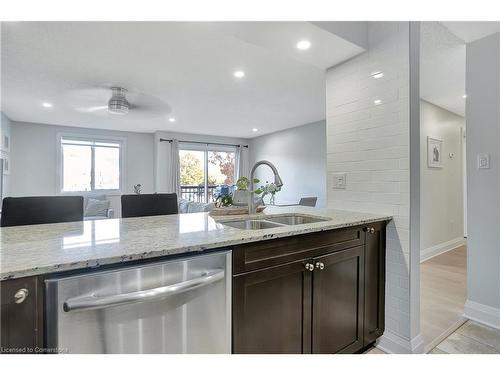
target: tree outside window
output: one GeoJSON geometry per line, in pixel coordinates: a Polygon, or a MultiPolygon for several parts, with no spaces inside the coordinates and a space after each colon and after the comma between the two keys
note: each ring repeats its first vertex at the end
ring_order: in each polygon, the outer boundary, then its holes
{"type": "Polygon", "coordinates": [[[209,184],[214,184],[221,185],[219,184],[232,185],[235,183],[235,152],[229,152],[209,151],[208,154],[209,165],[208,169],[209,173],[208,180],[209,178],[209,184]]]}
{"type": "Polygon", "coordinates": [[[235,152],[228,151],[200,150],[179,150],[180,166],[181,197],[189,200],[205,202],[215,199],[214,192],[215,187],[221,185],[233,185],[235,182],[235,152]]]}

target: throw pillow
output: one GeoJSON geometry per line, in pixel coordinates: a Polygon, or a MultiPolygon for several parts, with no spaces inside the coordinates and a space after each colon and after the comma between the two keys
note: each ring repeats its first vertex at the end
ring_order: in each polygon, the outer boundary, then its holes
{"type": "Polygon", "coordinates": [[[110,201],[106,200],[100,200],[89,198],[88,201],[87,205],[85,209],[85,215],[83,215],[87,217],[96,216],[107,216],[107,213],[110,206],[110,201]]]}

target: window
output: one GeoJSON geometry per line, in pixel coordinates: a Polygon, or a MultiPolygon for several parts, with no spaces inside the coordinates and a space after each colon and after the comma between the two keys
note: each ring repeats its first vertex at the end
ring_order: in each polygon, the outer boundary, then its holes
{"type": "Polygon", "coordinates": [[[123,141],[93,139],[64,136],[60,138],[61,148],[61,192],[88,192],[99,191],[120,190],[122,175],[121,171],[122,147],[123,141]]]}
{"type": "Polygon", "coordinates": [[[221,185],[233,186],[236,182],[235,175],[236,170],[235,165],[236,153],[235,147],[213,148],[203,145],[194,145],[185,144],[179,152],[181,191],[181,198],[199,202],[212,202],[218,195],[218,190],[221,185]]]}

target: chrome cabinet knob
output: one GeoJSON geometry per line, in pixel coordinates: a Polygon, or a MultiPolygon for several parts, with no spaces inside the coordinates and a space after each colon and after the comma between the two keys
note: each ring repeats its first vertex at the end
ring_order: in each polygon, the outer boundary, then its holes
{"type": "Polygon", "coordinates": [[[14,301],[16,304],[20,304],[23,303],[28,296],[29,295],[29,291],[27,289],[23,288],[20,288],[14,295],[14,301]]]}
{"type": "Polygon", "coordinates": [[[316,269],[318,269],[323,270],[325,267],[324,263],[320,262],[316,262],[316,269]]]}
{"type": "Polygon", "coordinates": [[[314,271],[314,265],[311,263],[306,263],[305,266],[306,270],[310,271],[314,271]]]}

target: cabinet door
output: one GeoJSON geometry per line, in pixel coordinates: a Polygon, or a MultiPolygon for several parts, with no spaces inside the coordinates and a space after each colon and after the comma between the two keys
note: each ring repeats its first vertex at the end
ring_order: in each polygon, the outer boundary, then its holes
{"type": "Polygon", "coordinates": [[[364,251],[364,247],[360,246],[322,256],[314,259],[316,268],[313,274],[313,301],[312,324],[312,353],[353,353],[363,348],[363,325],[364,251]]]}
{"type": "Polygon", "coordinates": [[[385,264],[386,260],[385,249],[385,223],[376,223],[368,225],[368,228],[373,228],[373,230],[367,230],[365,236],[366,236],[365,245],[365,311],[364,334],[364,346],[366,346],[374,341],[383,334],[384,330],[385,310],[385,264]]]}
{"type": "Polygon", "coordinates": [[[305,262],[300,261],[244,274],[233,277],[233,352],[239,354],[249,353],[262,354],[272,353],[283,354],[291,354],[310,353],[311,276],[312,272],[305,269],[305,262]]]}
{"type": "Polygon", "coordinates": [[[1,302],[1,339],[0,343],[2,348],[17,349],[11,353],[17,352],[22,353],[28,353],[37,346],[41,347],[41,333],[40,329],[42,321],[41,308],[39,304],[38,291],[38,280],[34,277],[24,278],[2,281],[0,286],[1,302]],[[24,291],[28,293],[24,300],[20,301],[24,291]],[[18,299],[16,304],[16,292],[18,299]]]}

